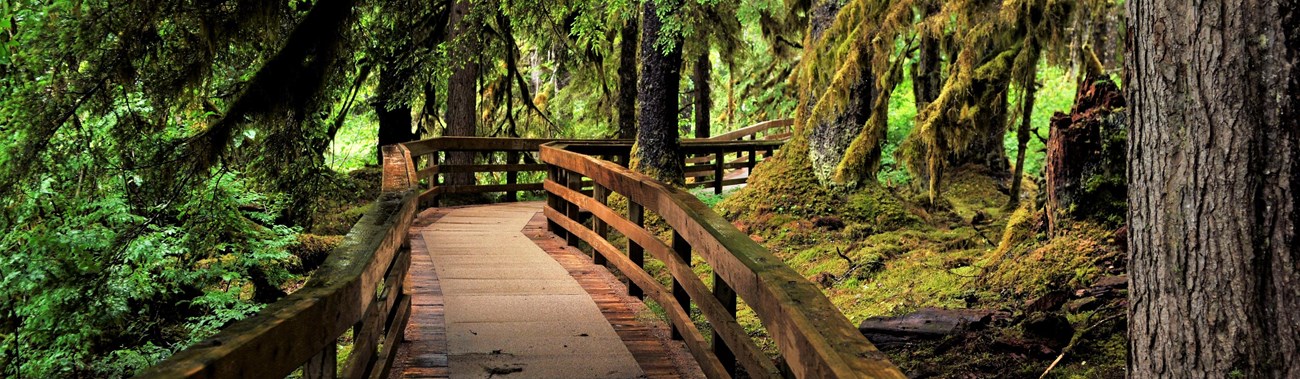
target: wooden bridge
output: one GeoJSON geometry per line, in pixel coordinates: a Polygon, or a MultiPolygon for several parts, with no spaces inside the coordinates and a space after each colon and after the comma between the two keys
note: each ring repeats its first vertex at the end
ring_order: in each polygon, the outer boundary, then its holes
{"type": "MultiPolygon", "coordinates": [[[[813,285],[687,192],[626,169],[632,141],[515,139],[444,137],[384,147],[383,193],[304,287],[252,317],[231,324],[215,336],[178,353],[141,375],[146,378],[282,378],[288,376],[314,378],[455,377],[584,378],[695,377],[899,378],[904,376],[813,285]],[[430,208],[447,195],[501,192],[512,202],[520,191],[545,191],[546,201],[430,208]],[[735,317],[739,305],[750,307],[780,351],[776,358],[765,354],[735,317]],[[505,184],[445,185],[442,176],[459,173],[500,173],[505,184]],[[442,165],[448,153],[473,153],[480,164],[442,165]],[[655,318],[641,299],[650,301],[666,320],[655,318]],[[663,272],[646,271],[648,258],[663,272]]],[[[781,147],[791,122],[777,119],[710,139],[683,141],[689,187],[706,187],[720,193],[724,186],[744,183],[746,171],[781,147]]]]}

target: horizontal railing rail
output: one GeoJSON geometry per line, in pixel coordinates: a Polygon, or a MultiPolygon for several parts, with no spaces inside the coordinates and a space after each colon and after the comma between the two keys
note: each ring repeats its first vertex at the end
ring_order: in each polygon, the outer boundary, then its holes
{"type": "MultiPolygon", "coordinates": [[[[663,307],[676,339],[682,339],[708,378],[732,377],[740,366],[752,377],[782,377],[783,370],[763,354],[735,318],[739,298],[752,308],[777,345],[790,373],[799,378],[905,377],[892,363],[858,332],[842,313],[813,285],[689,193],[593,155],[607,155],[631,148],[627,143],[555,142],[541,146],[541,160],[550,167],[544,186],[549,196],[544,211],[550,230],[564,237],[569,245],[577,246],[581,240],[593,249],[596,263],[614,266],[630,280],[629,291],[634,295],[648,296],[663,307]],[[646,210],[656,213],[672,230],[672,241],[664,242],[644,226],[646,210]],[[644,267],[646,252],[663,263],[672,278],[671,289],[660,284],[644,267]],[[698,253],[713,271],[712,289],[694,273],[691,254],[698,253]],[[709,344],[691,319],[691,304],[698,308],[714,332],[709,344]],[[615,211],[608,200],[615,193],[626,199],[626,216],[615,211]],[[608,238],[611,228],[628,239],[624,250],[616,246],[608,238]]],[[[766,141],[704,142],[683,143],[684,151],[716,151],[751,144],[749,150],[765,146],[766,141]]]]}
{"type": "Polygon", "coordinates": [[[755,140],[759,139],[774,140],[781,140],[786,139],[792,136],[793,119],[779,119],[775,120],[766,121],[709,138],[710,141],[755,140]]]}
{"type": "Polygon", "coordinates": [[[504,192],[506,201],[516,201],[520,191],[539,191],[543,190],[541,182],[521,183],[519,175],[523,173],[545,171],[546,166],[537,162],[538,158],[534,156],[541,144],[560,140],[552,139],[498,138],[484,137],[437,137],[403,144],[417,163],[422,159],[426,164],[416,172],[416,178],[425,182],[420,197],[421,203],[437,205],[440,195],[459,194],[476,194],[504,192]],[[505,173],[505,184],[449,184],[445,177],[449,174],[473,174],[490,173],[505,173]],[[467,164],[448,164],[448,154],[470,154],[465,160],[471,162],[467,164]],[[475,161],[488,162],[474,164],[475,161]]]}
{"type": "Polygon", "coordinates": [[[284,377],[301,368],[305,378],[383,378],[390,370],[411,309],[411,298],[404,293],[403,283],[411,261],[407,234],[418,208],[416,193],[409,190],[415,174],[409,156],[400,146],[387,146],[384,151],[384,175],[383,192],[374,208],[366,212],[303,287],[251,317],[232,323],[213,336],[179,352],[142,373],[140,378],[219,378],[284,377]],[[338,340],[349,330],[352,334],[352,347],[341,371],[337,365],[338,340]]]}

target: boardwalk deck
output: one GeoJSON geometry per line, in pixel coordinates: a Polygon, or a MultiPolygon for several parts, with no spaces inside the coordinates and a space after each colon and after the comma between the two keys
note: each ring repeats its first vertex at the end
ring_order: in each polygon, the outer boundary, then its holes
{"type": "Polygon", "coordinates": [[[413,311],[405,342],[399,346],[399,362],[393,371],[395,377],[474,378],[501,377],[554,378],[619,378],[691,376],[680,373],[663,341],[650,332],[654,329],[638,320],[628,303],[636,300],[614,293],[608,271],[576,258],[580,255],[540,228],[543,223],[535,219],[542,206],[538,203],[515,203],[432,210],[422,215],[412,230],[412,266],[407,288],[412,289],[413,311]]]}

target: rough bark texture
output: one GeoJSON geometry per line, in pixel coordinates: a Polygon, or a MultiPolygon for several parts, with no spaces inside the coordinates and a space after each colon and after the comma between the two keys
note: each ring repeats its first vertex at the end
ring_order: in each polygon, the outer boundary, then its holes
{"type": "MultiPolygon", "coordinates": [[[[459,0],[453,7],[448,25],[451,30],[449,34],[450,40],[456,48],[452,56],[457,58],[459,66],[453,69],[448,82],[446,119],[447,125],[445,136],[476,136],[476,121],[477,81],[479,73],[478,52],[478,26],[470,24],[474,21],[465,19],[469,12],[469,1],[459,0]]],[[[474,154],[463,152],[448,152],[446,164],[472,164],[474,154]]],[[[474,185],[475,179],[472,173],[448,174],[448,185],[474,185]]]]}
{"type": "Polygon", "coordinates": [[[400,85],[397,81],[398,76],[394,69],[386,67],[380,70],[378,93],[373,103],[379,123],[376,154],[377,158],[376,162],[383,162],[382,146],[412,141],[419,138],[419,133],[412,130],[412,110],[408,102],[397,99],[395,93],[400,85]]]}
{"type": "Polygon", "coordinates": [[[665,182],[683,184],[683,158],[680,146],[678,124],[678,97],[680,85],[682,58],[681,41],[675,41],[670,51],[665,52],[657,45],[663,21],[657,15],[658,1],[646,1],[643,8],[641,44],[642,60],[638,89],[638,121],[637,140],[633,149],[633,165],[635,169],[665,182]]]}
{"type": "Polygon", "coordinates": [[[1129,157],[1130,239],[1129,373],[1136,378],[1300,378],[1300,251],[1296,248],[1298,167],[1297,140],[1300,98],[1300,33],[1294,1],[1204,1],[1159,0],[1127,2],[1130,37],[1125,84],[1131,111],[1129,157]]]}
{"type": "Polygon", "coordinates": [[[1094,77],[1079,89],[1074,107],[1069,115],[1058,112],[1052,117],[1050,135],[1047,145],[1047,161],[1045,173],[1047,198],[1048,229],[1054,234],[1062,230],[1072,220],[1090,220],[1118,227],[1122,225],[1126,214],[1127,183],[1126,168],[1127,141],[1124,98],[1118,87],[1106,77],[1094,77]]]}
{"type": "MultiPolygon", "coordinates": [[[[810,159],[814,173],[820,182],[828,184],[832,181],[835,171],[855,137],[861,133],[871,115],[872,107],[876,94],[875,76],[872,72],[868,53],[863,45],[860,59],[858,80],[850,85],[843,111],[832,116],[819,118],[820,122],[807,125],[810,129],[808,138],[810,159]]],[[[825,28],[833,24],[839,9],[838,1],[825,1],[814,9],[814,15],[810,21],[812,30],[811,46],[815,46],[825,28]]],[[[811,83],[814,87],[807,90],[810,106],[817,104],[829,83],[811,83]]]]}
{"type": "Polygon", "coordinates": [[[698,57],[694,67],[694,79],[695,91],[694,98],[695,104],[694,115],[695,123],[694,138],[706,138],[710,137],[711,128],[710,121],[711,96],[710,87],[710,63],[707,49],[705,52],[698,57]]]}
{"type": "Polygon", "coordinates": [[[631,139],[636,137],[637,124],[636,115],[637,87],[638,78],[637,65],[639,22],[637,18],[632,18],[625,23],[620,31],[620,56],[618,72],[619,78],[619,89],[617,106],[619,127],[618,132],[618,138],[625,139],[631,139]]]}

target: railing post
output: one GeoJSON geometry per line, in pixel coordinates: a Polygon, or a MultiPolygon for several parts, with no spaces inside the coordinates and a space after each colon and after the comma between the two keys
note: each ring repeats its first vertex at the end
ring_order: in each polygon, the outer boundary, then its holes
{"type": "MultiPolygon", "coordinates": [[[[691,248],[689,244],[679,232],[674,229],[672,240],[672,248],[676,254],[689,268],[691,265],[691,248]]],[[[686,314],[690,316],[691,307],[689,294],[681,283],[675,277],[672,282],[673,284],[673,293],[674,297],[686,314]]],[[[680,340],[684,337],[675,325],[672,329],[671,337],[675,340],[680,340]]]]}
{"type": "Polygon", "coordinates": [[[755,167],[757,158],[756,149],[751,148],[747,151],[748,157],[746,165],[747,171],[747,175],[753,175],[753,168],[755,167]]]}
{"type": "MultiPolygon", "coordinates": [[[[547,180],[560,184],[565,183],[563,176],[564,171],[557,166],[548,164],[548,176],[547,180]]],[[[562,206],[562,200],[557,194],[547,191],[547,206],[561,212],[565,210],[562,206]]],[[[565,237],[564,230],[554,220],[547,219],[547,230],[552,233],[561,237],[565,237]]]]}
{"type": "MultiPolygon", "coordinates": [[[[737,313],[737,294],[715,271],[713,274],[713,294],[734,319],[737,313]]],[[[719,334],[715,329],[712,339],[712,350],[729,374],[734,377],[736,373],[737,363],[736,357],[733,351],[725,343],[719,334]]]]}
{"type": "Polygon", "coordinates": [[[720,195],[723,191],[724,177],[725,155],[724,150],[720,148],[714,153],[716,164],[714,170],[714,178],[715,176],[714,189],[715,195],[720,195]]]}
{"type": "Polygon", "coordinates": [[[336,342],[331,342],[316,355],[309,359],[303,367],[303,377],[306,379],[333,379],[337,377],[337,349],[336,342]]]}
{"type": "MultiPolygon", "coordinates": [[[[598,183],[593,182],[593,196],[597,202],[603,205],[608,205],[609,192],[607,188],[598,183]]],[[[593,230],[599,235],[601,239],[608,239],[609,229],[608,224],[593,214],[593,230]]],[[[607,260],[600,252],[593,249],[593,260],[594,264],[601,265],[607,264],[607,260]]]]}
{"type": "MultiPolygon", "coordinates": [[[[434,174],[430,179],[430,189],[442,186],[442,173],[439,172],[434,174]]],[[[442,155],[440,151],[434,150],[430,156],[430,160],[431,166],[436,166],[440,165],[442,161],[441,156],[442,155]]],[[[438,207],[440,204],[440,196],[435,193],[431,201],[433,207],[438,207]]]]}
{"type": "MultiPolygon", "coordinates": [[[[515,151],[506,151],[506,164],[510,165],[519,164],[519,154],[515,151]]],[[[506,176],[506,183],[509,185],[517,184],[518,178],[518,171],[507,171],[506,176]]],[[[507,191],[505,195],[505,201],[510,202],[516,202],[518,199],[517,192],[512,190],[513,191],[507,191]]]]}
{"type": "MultiPolygon", "coordinates": [[[[566,186],[570,189],[581,194],[581,180],[582,176],[576,172],[567,170],[563,170],[565,173],[566,186]]],[[[567,202],[566,217],[576,223],[580,223],[580,217],[579,206],[572,202],[567,202]]],[[[566,233],[566,241],[569,246],[578,247],[580,239],[576,233],[566,233]]]]}
{"type": "MultiPolygon", "coordinates": [[[[644,248],[630,238],[628,238],[628,248],[627,248],[629,259],[637,266],[644,270],[644,248]]],[[[644,227],[644,210],[642,206],[628,198],[628,220],[638,227],[644,227]]],[[[644,299],[644,291],[629,279],[628,284],[629,295],[640,299],[644,299]]]]}

